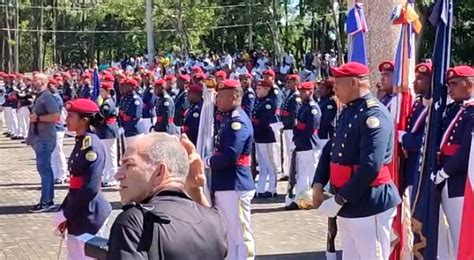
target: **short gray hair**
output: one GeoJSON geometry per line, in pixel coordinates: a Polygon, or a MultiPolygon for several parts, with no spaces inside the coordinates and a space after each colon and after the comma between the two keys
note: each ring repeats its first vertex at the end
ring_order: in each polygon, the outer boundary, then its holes
{"type": "Polygon", "coordinates": [[[189,172],[189,161],[187,153],[177,137],[164,133],[150,133],[143,137],[147,139],[147,146],[140,150],[140,155],[144,157],[149,164],[155,164],[159,162],[162,162],[166,164],[172,177],[178,178],[184,183],[189,172]]]}

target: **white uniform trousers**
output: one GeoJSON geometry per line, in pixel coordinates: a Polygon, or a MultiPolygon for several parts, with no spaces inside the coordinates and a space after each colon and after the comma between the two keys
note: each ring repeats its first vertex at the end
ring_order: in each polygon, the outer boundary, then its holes
{"type": "MultiPolygon", "coordinates": [[[[462,213],[464,202],[464,197],[460,197],[450,198],[448,196],[448,187],[447,182],[443,188],[441,194],[441,203],[444,212],[446,216],[447,221],[449,225],[449,234],[451,238],[451,242],[453,252],[453,256],[457,257],[458,253],[459,240],[460,232],[462,217],[462,213]]],[[[442,221],[440,218],[440,222],[442,221]]]]}
{"type": "Polygon", "coordinates": [[[228,254],[226,259],[231,260],[235,260],[254,259],[255,251],[253,232],[251,220],[251,201],[255,194],[255,190],[250,191],[217,191],[214,193],[215,199],[215,205],[223,214],[226,220],[228,229],[227,232],[227,236],[228,254]]]}
{"type": "Polygon", "coordinates": [[[299,197],[297,196],[302,193],[311,188],[316,169],[319,159],[321,150],[314,150],[302,151],[296,152],[296,183],[294,189],[295,199],[299,197]]]}
{"type": "Polygon", "coordinates": [[[0,130],[2,129],[5,121],[4,116],[4,108],[0,106],[0,130]]]}
{"type": "Polygon", "coordinates": [[[277,175],[277,170],[275,154],[273,151],[277,149],[277,143],[256,143],[255,146],[258,160],[259,168],[259,173],[257,187],[257,193],[264,193],[266,190],[271,193],[276,193],[277,175]],[[267,189],[265,189],[267,178],[269,183],[267,189]]]}
{"type": "Polygon", "coordinates": [[[289,176],[290,169],[292,156],[292,152],[294,149],[293,136],[293,132],[292,128],[287,130],[283,130],[283,175],[285,176],[289,176]]]}
{"type": "MultiPolygon", "coordinates": [[[[141,125],[141,126],[143,130],[144,134],[148,134],[149,133],[152,126],[153,126],[152,122],[152,118],[142,118],[141,125]]],[[[156,122],[156,118],[153,118],[153,122],[156,122]]]]}
{"type": "Polygon", "coordinates": [[[390,241],[391,228],[393,220],[396,214],[396,206],[385,211],[375,215],[367,217],[355,218],[351,218],[337,217],[337,224],[342,244],[343,258],[345,260],[388,260],[391,252],[390,241]]]}
{"type": "Polygon", "coordinates": [[[118,169],[118,165],[117,144],[117,139],[113,138],[115,139],[101,139],[101,141],[104,146],[106,153],[106,161],[104,171],[103,170],[102,182],[107,183],[115,183],[115,179],[114,176],[118,169]]]}
{"type": "Polygon", "coordinates": [[[20,107],[17,111],[18,121],[18,136],[24,137],[26,138],[28,134],[28,131],[30,120],[29,118],[30,112],[27,106],[22,106],[24,107],[20,107]]]}
{"type": "MultiPolygon", "coordinates": [[[[77,239],[76,236],[68,234],[66,243],[67,247],[67,259],[70,260],[83,260],[96,259],[85,256],[85,246],[83,241],[77,239]]],[[[99,230],[95,235],[98,236],[105,237],[105,235],[107,227],[108,219],[107,219],[99,230]]]]}
{"type": "Polygon", "coordinates": [[[280,122],[275,123],[269,125],[271,127],[275,137],[276,141],[276,147],[273,151],[274,155],[273,155],[276,160],[275,159],[277,173],[281,172],[283,171],[282,166],[282,162],[281,157],[282,159],[281,146],[282,146],[281,141],[281,130],[283,126],[284,125],[280,122]]]}
{"type": "Polygon", "coordinates": [[[57,131],[56,140],[56,145],[51,156],[51,163],[54,176],[54,180],[55,179],[65,180],[67,176],[67,164],[65,155],[63,147],[63,143],[65,134],[65,131],[57,131]]]}
{"type": "Polygon", "coordinates": [[[7,132],[13,135],[17,135],[18,131],[18,123],[16,114],[16,110],[11,107],[5,107],[4,110],[5,118],[7,126],[7,132]]]}

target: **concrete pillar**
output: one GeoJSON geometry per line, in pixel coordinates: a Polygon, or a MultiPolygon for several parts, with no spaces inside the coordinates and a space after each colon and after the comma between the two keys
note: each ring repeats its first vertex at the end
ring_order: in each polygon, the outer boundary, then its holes
{"type": "MultiPolygon", "coordinates": [[[[359,0],[363,3],[365,16],[368,29],[366,47],[367,47],[368,63],[371,73],[371,77],[372,87],[375,87],[375,83],[379,81],[378,64],[385,60],[392,60],[394,59],[397,42],[400,30],[400,26],[395,26],[391,24],[390,17],[392,11],[395,5],[400,4],[405,4],[407,0],[359,0]]],[[[354,4],[355,0],[348,0],[348,9],[352,8],[354,4]]]]}

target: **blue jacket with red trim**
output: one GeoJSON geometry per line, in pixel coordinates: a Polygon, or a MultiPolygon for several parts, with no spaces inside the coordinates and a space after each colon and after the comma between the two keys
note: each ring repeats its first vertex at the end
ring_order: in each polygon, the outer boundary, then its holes
{"type": "Polygon", "coordinates": [[[139,95],[134,92],[123,96],[122,97],[119,107],[119,113],[121,126],[123,127],[125,137],[135,136],[143,133],[143,131],[139,125],[139,123],[142,117],[143,107],[143,102],[139,95]]]}
{"type": "Polygon", "coordinates": [[[196,146],[197,146],[197,142],[199,130],[200,118],[202,106],[202,102],[201,102],[194,104],[187,110],[182,128],[182,132],[186,134],[191,142],[196,146]]]}
{"type": "Polygon", "coordinates": [[[290,91],[284,100],[282,104],[280,114],[280,118],[283,124],[283,129],[286,130],[290,130],[294,128],[296,123],[296,116],[298,109],[301,104],[301,100],[299,97],[299,92],[297,91],[290,91]]]}
{"type": "Polygon", "coordinates": [[[296,116],[297,123],[293,130],[293,141],[295,145],[295,151],[303,151],[312,150],[318,146],[318,130],[320,125],[321,115],[321,111],[318,105],[315,101],[311,100],[312,101],[305,101],[298,110],[296,116]]]}
{"type": "Polygon", "coordinates": [[[252,113],[252,117],[251,121],[254,129],[254,137],[256,143],[272,143],[276,142],[275,135],[270,125],[270,124],[278,121],[276,113],[277,107],[276,98],[271,93],[269,96],[261,98],[257,98],[254,109],[252,113]]]}
{"type": "Polygon", "coordinates": [[[156,117],[156,112],[155,107],[157,96],[154,94],[154,90],[153,86],[149,86],[144,90],[143,97],[143,118],[152,118],[156,117]]]}
{"type": "Polygon", "coordinates": [[[174,122],[175,108],[174,102],[172,97],[166,93],[162,96],[158,96],[156,107],[156,111],[157,117],[156,123],[154,126],[154,131],[159,132],[165,132],[169,134],[175,134],[179,132],[174,122]]]}
{"type": "Polygon", "coordinates": [[[211,185],[211,191],[217,191],[234,190],[243,191],[254,190],[255,186],[250,168],[250,161],[253,138],[253,129],[249,118],[241,107],[237,107],[231,112],[229,116],[224,117],[216,137],[215,148],[214,154],[209,158],[207,163],[210,167],[212,172],[211,185]]]}
{"type": "Polygon", "coordinates": [[[326,185],[329,178],[332,190],[347,201],[338,213],[338,217],[355,218],[371,216],[385,211],[398,205],[401,201],[397,187],[393,184],[388,166],[392,159],[393,139],[393,124],[388,110],[370,93],[347,104],[340,116],[337,125],[335,136],[332,140],[331,149],[323,149],[322,158],[330,158],[329,173],[323,168],[316,172],[314,182],[326,185]]]}
{"type": "Polygon", "coordinates": [[[95,132],[100,139],[113,139],[117,138],[118,132],[118,125],[117,118],[118,114],[116,105],[113,98],[106,98],[102,103],[99,108],[99,112],[101,119],[99,123],[95,125],[95,132]]]}
{"type": "Polygon", "coordinates": [[[68,162],[68,169],[71,175],[69,191],[60,208],[67,220],[67,225],[68,233],[72,235],[80,235],[84,233],[96,234],[110,214],[112,210],[110,203],[105,198],[100,189],[103,169],[105,168],[106,154],[105,149],[100,140],[95,134],[87,133],[86,135],[76,137],[75,144],[68,162]]]}
{"type": "Polygon", "coordinates": [[[332,98],[322,98],[318,103],[319,108],[320,106],[321,112],[321,123],[319,128],[318,135],[321,139],[329,139],[333,137],[335,129],[335,118],[337,114],[337,106],[336,101],[332,98]]]}

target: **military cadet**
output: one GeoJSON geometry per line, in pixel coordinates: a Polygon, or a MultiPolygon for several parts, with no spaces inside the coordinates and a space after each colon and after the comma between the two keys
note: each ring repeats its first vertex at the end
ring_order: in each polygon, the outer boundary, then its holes
{"type": "Polygon", "coordinates": [[[382,104],[383,104],[387,107],[390,112],[393,101],[393,97],[397,94],[393,93],[393,80],[394,62],[392,61],[385,61],[381,63],[380,63],[378,68],[381,76],[380,85],[380,90],[384,92],[385,93],[380,100],[382,104]]]}
{"type": "Polygon", "coordinates": [[[143,134],[143,130],[140,123],[142,116],[143,106],[143,102],[141,98],[136,94],[135,89],[139,86],[135,79],[128,78],[124,80],[123,84],[120,84],[120,90],[122,97],[119,107],[119,122],[124,131],[124,135],[127,142],[132,140],[135,136],[143,134]]]}
{"type": "Polygon", "coordinates": [[[85,73],[82,78],[82,84],[79,89],[79,93],[78,97],[82,98],[86,98],[91,99],[93,96],[93,86],[91,86],[91,81],[92,77],[90,73],[85,73]]]}
{"type": "Polygon", "coordinates": [[[173,75],[166,75],[164,79],[166,84],[165,87],[166,91],[167,91],[169,96],[173,98],[174,101],[178,93],[177,84],[177,80],[175,76],[173,75]]]}
{"type": "Polygon", "coordinates": [[[301,98],[301,106],[299,106],[294,118],[295,118],[297,123],[293,128],[293,133],[295,163],[296,184],[294,186],[294,196],[288,198],[293,202],[287,203],[286,210],[299,209],[296,199],[303,193],[311,188],[314,175],[322,148],[319,143],[318,131],[321,119],[321,112],[319,107],[313,98],[314,90],[314,82],[304,82],[298,85],[299,94],[299,98],[301,98]]]}
{"type": "Polygon", "coordinates": [[[177,84],[177,88],[178,92],[174,99],[175,105],[175,112],[174,121],[176,126],[181,127],[183,124],[185,113],[188,109],[189,107],[188,92],[187,87],[190,81],[191,80],[189,75],[184,74],[180,74],[179,76],[178,74],[177,84]]]}
{"type": "Polygon", "coordinates": [[[238,80],[224,80],[218,89],[217,102],[218,109],[227,115],[221,124],[216,138],[216,142],[214,154],[205,159],[205,165],[212,170],[211,189],[215,197],[215,206],[222,211],[227,221],[227,234],[228,252],[227,259],[231,260],[250,259],[254,259],[255,253],[250,211],[250,204],[255,192],[255,186],[250,169],[250,160],[251,146],[253,138],[253,132],[252,125],[248,117],[241,107],[243,91],[238,80]]]}
{"type": "Polygon", "coordinates": [[[143,79],[143,91],[144,89],[143,98],[143,116],[142,121],[143,131],[145,134],[149,133],[151,129],[156,121],[156,109],[155,105],[157,101],[157,98],[155,94],[153,85],[154,81],[154,77],[153,73],[149,72],[144,74],[143,79]]]}
{"type": "Polygon", "coordinates": [[[16,75],[14,74],[8,74],[7,81],[5,85],[6,93],[6,100],[3,105],[4,109],[4,113],[7,126],[7,131],[6,136],[12,138],[16,137],[18,134],[18,127],[17,108],[17,104],[18,100],[17,96],[15,83],[16,75]]]}
{"type": "Polygon", "coordinates": [[[286,84],[287,92],[288,93],[284,99],[281,107],[280,118],[283,124],[282,134],[283,136],[283,149],[284,153],[283,158],[283,177],[279,180],[284,181],[288,180],[289,176],[292,153],[294,149],[293,136],[293,129],[296,124],[296,114],[301,102],[297,88],[300,82],[300,77],[296,74],[289,74],[287,78],[286,84]]]}
{"type": "Polygon", "coordinates": [[[448,69],[447,74],[448,93],[454,102],[448,105],[442,124],[443,135],[440,143],[439,162],[440,168],[438,172],[430,177],[441,190],[441,204],[446,215],[453,244],[454,256],[458,255],[459,240],[466,182],[468,170],[470,150],[472,139],[472,132],[474,128],[474,69],[469,66],[459,66],[448,69]]]}
{"type": "Polygon", "coordinates": [[[282,172],[282,164],[281,141],[281,129],[283,128],[283,124],[280,121],[280,116],[281,106],[284,98],[284,94],[281,90],[275,83],[275,73],[272,69],[268,69],[263,71],[263,80],[271,82],[273,86],[272,91],[274,95],[270,96],[275,99],[276,107],[276,117],[272,117],[272,120],[270,125],[275,136],[276,142],[276,149],[273,150],[274,155],[273,155],[276,159],[275,163],[276,163],[277,172],[282,172]]]}
{"type": "Polygon", "coordinates": [[[69,191],[60,207],[55,219],[55,226],[59,232],[63,234],[67,230],[67,239],[68,259],[90,259],[85,254],[84,243],[75,237],[85,233],[101,235],[101,229],[105,224],[112,210],[110,203],[106,200],[103,194],[100,190],[100,185],[102,176],[102,172],[105,166],[106,154],[104,147],[97,136],[91,132],[90,126],[94,120],[94,116],[99,110],[96,104],[89,99],[84,99],[80,98],[65,105],[68,112],[67,121],[67,126],[69,130],[77,133],[75,144],[68,162],[70,175],[70,180],[69,191]]]}
{"type": "Polygon", "coordinates": [[[227,79],[227,74],[224,70],[220,70],[218,71],[214,74],[214,75],[216,79],[217,83],[219,83],[227,79]]]}
{"type": "Polygon", "coordinates": [[[245,73],[247,74],[243,74],[239,75],[239,78],[242,89],[243,87],[244,95],[242,101],[242,108],[250,118],[251,115],[254,107],[255,102],[255,98],[256,98],[254,89],[252,87],[252,82],[253,78],[251,74],[249,73],[245,73]]]}
{"type": "Polygon", "coordinates": [[[335,124],[335,120],[337,113],[337,104],[335,98],[335,94],[333,89],[334,83],[334,78],[329,78],[324,80],[318,85],[317,89],[319,100],[318,104],[321,110],[322,114],[320,127],[318,133],[319,139],[328,139],[332,138],[334,134],[335,124]]]}
{"type": "Polygon", "coordinates": [[[72,79],[70,74],[66,72],[66,73],[63,74],[64,83],[63,87],[62,96],[64,102],[68,102],[76,98],[76,91],[74,87],[72,79]]]}
{"type": "Polygon", "coordinates": [[[96,116],[95,132],[100,139],[105,149],[105,168],[103,169],[102,180],[102,187],[111,187],[116,185],[117,183],[114,176],[118,169],[118,157],[117,140],[119,128],[117,119],[118,113],[115,101],[113,99],[114,90],[113,86],[114,82],[113,76],[108,78],[106,74],[101,82],[100,95],[103,101],[99,108],[99,112],[96,116]]]}
{"type": "Polygon", "coordinates": [[[398,140],[401,144],[405,154],[405,158],[404,169],[402,169],[403,175],[403,188],[412,187],[419,169],[420,160],[425,124],[426,118],[428,114],[428,108],[423,103],[423,98],[430,87],[432,65],[429,63],[421,63],[415,66],[415,80],[413,85],[414,91],[417,96],[415,101],[412,106],[410,114],[407,120],[407,124],[406,131],[399,131],[398,136],[398,140]]]}
{"type": "Polygon", "coordinates": [[[390,254],[390,232],[393,219],[396,214],[396,207],[401,201],[397,188],[392,181],[389,169],[393,148],[393,125],[391,117],[387,109],[370,93],[369,70],[365,65],[355,62],[350,62],[339,67],[331,68],[332,74],[335,78],[335,90],[338,100],[346,106],[340,116],[330,150],[325,148],[330,157],[329,172],[327,167],[321,167],[322,171],[318,171],[315,175],[313,187],[313,202],[317,213],[331,217],[338,216],[337,223],[341,236],[343,255],[343,259],[388,259],[390,254]],[[333,194],[329,195],[323,193],[323,188],[329,180],[333,194]]]}
{"type": "Polygon", "coordinates": [[[16,139],[22,140],[26,138],[28,133],[29,123],[30,107],[32,106],[33,102],[32,103],[33,98],[31,88],[31,79],[26,77],[25,78],[25,83],[19,85],[18,100],[18,106],[17,115],[18,121],[19,131],[18,135],[16,139]]]}
{"type": "Polygon", "coordinates": [[[277,106],[275,95],[272,90],[273,86],[272,82],[265,80],[263,80],[259,82],[258,81],[256,91],[257,97],[254,109],[252,113],[252,123],[254,130],[254,135],[256,151],[260,170],[259,173],[259,178],[257,186],[257,197],[262,198],[276,197],[277,195],[276,187],[277,181],[277,161],[279,158],[275,156],[274,150],[277,149],[276,139],[270,124],[275,121],[277,116],[276,112],[277,106]],[[266,188],[267,177],[269,182],[267,190],[266,188]]]}
{"type": "Polygon", "coordinates": [[[202,94],[203,88],[201,84],[191,84],[188,89],[188,93],[189,101],[191,106],[186,112],[182,129],[182,133],[186,134],[191,142],[196,146],[198,137],[200,121],[201,109],[202,109],[203,99],[202,94]]]}
{"type": "MultiPolygon", "coordinates": [[[[59,119],[55,122],[56,138],[56,144],[54,149],[51,155],[51,166],[53,171],[54,179],[54,184],[62,184],[66,182],[67,176],[67,165],[66,158],[63,145],[64,141],[65,131],[65,122],[66,116],[62,113],[60,113],[59,119]]],[[[57,103],[59,110],[62,112],[64,105],[63,101],[59,93],[57,88],[58,82],[55,78],[50,78],[48,82],[48,88],[53,95],[53,97],[57,103]]]]}
{"type": "Polygon", "coordinates": [[[155,93],[158,97],[157,101],[156,106],[157,121],[153,128],[155,132],[165,132],[169,134],[174,134],[179,133],[179,130],[174,123],[174,118],[175,108],[173,98],[169,95],[165,85],[165,81],[161,79],[155,81],[154,88],[155,93]]]}

